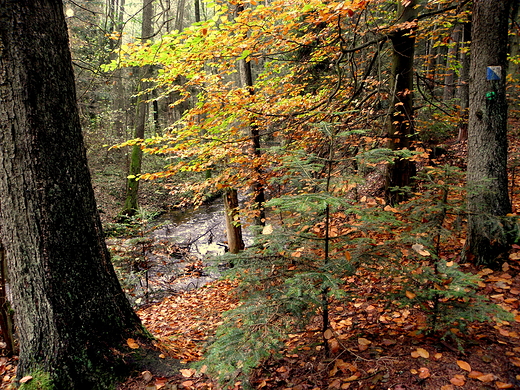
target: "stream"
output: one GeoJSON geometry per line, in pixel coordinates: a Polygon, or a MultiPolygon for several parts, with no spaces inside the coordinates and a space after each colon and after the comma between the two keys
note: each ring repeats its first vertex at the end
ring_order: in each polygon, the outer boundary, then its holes
{"type": "MultiPolygon", "coordinates": [[[[223,202],[219,199],[214,203],[189,210],[177,210],[163,215],[157,220],[143,224],[140,236],[129,238],[108,238],[107,244],[112,254],[114,264],[123,288],[134,305],[141,306],[155,302],[167,296],[197,288],[219,278],[222,269],[226,268],[227,264],[218,262],[218,257],[226,252],[226,238],[223,202]]],[[[243,232],[246,246],[250,243],[251,238],[246,227],[243,232]]]]}

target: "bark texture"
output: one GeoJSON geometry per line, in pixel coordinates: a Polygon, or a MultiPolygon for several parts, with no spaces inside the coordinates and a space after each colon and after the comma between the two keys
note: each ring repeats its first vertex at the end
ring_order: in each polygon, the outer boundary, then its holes
{"type": "MultiPolygon", "coordinates": [[[[126,191],[125,203],[121,215],[126,217],[135,215],[138,209],[139,176],[141,172],[143,153],[140,145],[134,145],[131,152],[126,191]]],[[[140,78],[138,82],[138,95],[136,105],[135,122],[134,139],[144,139],[145,132],[149,111],[148,94],[146,91],[150,83],[142,80],[151,76],[151,66],[146,66],[136,71],[140,78]]],[[[141,38],[143,43],[152,36],[153,1],[152,0],[143,0],[141,38]]]]}
{"type": "Polygon", "coordinates": [[[468,223],[467,251],[475,263],[496,266],[500,263],[499,258],[507,252],[510,241],[516,233],[513,225],[506,220],[506,215],[512,211],[508,195],[507,158],[507,108],[505,84],[506,75],[508,39],[508,18],[512,0],[499,1],[491,0],[475,0],[473,4],[470,80],[470,97],[468,139],[468,165],[467,169],[469,218],[468,223]],[[487,66],[501,66],[500,80],[486,80],[487,66]]]}
{"type": "Polygon", "coordinates": [[[52,0],[2,0],[0,4],[0,239],[5,249],[20,347],[19,378],[40,369],[51,374],[56,389],[107,389],[114,378],[116,360],[111,349],[121,349],[123,339],[130,335],[142,334],[141,324],[124,295],[112,266],[104,240],[90,179],[77,110],[74,80],[62,2],[52,0]]]}
{"type": "MultiPolygon", "coordinates": [[[[412,0],[405,6],[399,5],[398,9],[399,17],[397,29],[390,36],[393,48],[392,54],[391,77],[391,93],[390,111],[387,125],[388,131],[387,135],[389,139],[388,148],[392,150],[410,149],[414,127],[413,98],[413,80],[415,41],[414,21],[417,16],[417,0],[412,0]]],[[[405,199],[398,190],[393,192],[392,188],[410,186],[411,178],[416,174],[415,164],[408,159],[396,157],[393,163],[388,166],[386,178],[385,195],[387,202],[394,204],[405,199]]]]}
{"type": "Polygon", "coordinates": [[[242,236],[242,232],[238,210],[239,203],[238,198],[237,190],[233,189],[229,189],[224,192],[225,217],[226,225],[226,231],[228,242],[229,252],[234,254],[238,253],[245,248],[242,236]]]}

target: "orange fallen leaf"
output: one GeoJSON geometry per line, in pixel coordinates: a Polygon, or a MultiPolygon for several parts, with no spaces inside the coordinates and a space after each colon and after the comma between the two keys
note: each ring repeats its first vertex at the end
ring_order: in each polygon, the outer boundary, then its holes
{"type": "Polygon", "coordinates": [[[456,386],[460,387],[464,386],[465,382],[465,376],[463,375],[458,374],[451,378],[449,382],[456,386]]]}
{"type": "Polygon", "coordinates": [[[365,338],[358,338],[358,343],[359,345],[363,345],[367,346],[371,344],[372,342],[369,340],[365,338]]]}
{"type": "Polygon", "coordinates": [[[451,385],[443,385],[441,388],[441,390],[454,390],[454,387],[451,385]]]}
{"type": "Polygon", "coordinates": [[[476,379],[480,376],[485,375],[482,372],[478,371],[474,371],[476,370],[472,371],[471,371],[468,376],[472,379],[476,379]]]}
{"type": "Polygon", "coordinates": [[[466,361],[457,360],[457,362],[456,362],[459,367],[464,370],[470,372],[472,371],[470,366],[469,363],[465,362],[466,361]]]}
{"type": "Polygon", "coordinates": [[[509,383],[506,383],[498,381],[494,383],[498,389],[508,389],[513,388],[513,384],[509,383]]]}
{"type": "Polygon", "coordinates": [[[127,345],[132,349],[139,349],[139,346],[135,340],[131,338],[128,338],[127,341],[127,345]]]}
{"type": "Polygon", "coordinates": [[[477,379],[482,382],[487,383],[491,382],[495,380],[495,376],[493,374],[489,373],[490,374],[485,374],[480,376],[475,379],[477,379]]]}
{"type": "Polygon", "coordinates": [[[188,378],[192,377],[195,373],[195,370],[193,369],[182,369],[178,370],[180,371],[183,377],[188,378]]]}
{"type": "Polygon", "coordinates": [[[510,358],[511,363],[516,366],[519,367],[520,367],[520,358],[518,357],[514,357],[510,358]]]}
{"type": "Polygon", "coordinates": [[[429,358],[429,356],[430,356],[428,351],[423,348],[417,348],[417,350],[416,350],[419,355],[420,356],[424,358],[429,358]]]}
{"type": "Polygon", "coordinates": [[[405,293],[406,297],[410,299],[414,299],[416,296],[416,294],[407,290],[405,293]]]}
{"type": "Polygon", "coordinates": [[[429,369],[426,367],[422,367],[418,369],[419,373],[419,378],[424,379],[425,379],[431,376],[429,369]]]}

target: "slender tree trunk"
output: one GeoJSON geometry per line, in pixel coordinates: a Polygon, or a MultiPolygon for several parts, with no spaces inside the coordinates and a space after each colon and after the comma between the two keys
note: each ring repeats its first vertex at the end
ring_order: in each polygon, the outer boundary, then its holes
{"type": "MultiPolygon", "coordinates": [[[[388,148],[395,151],[406,149],[410,149],[414,128],[413,97],[413,79],[415,40],[415,31],[409,27],[405,28],[401,27],[390,36],[393,47],[391,73],[391,92],[390,113],[387,123],[388,148]]],[[[416,171],[414,163],[408,159],[396,157],[393,163],[389,164],[386,177],[385,196],[388,203],[393,204],[402,201],[404,197],[401,192],[392,190],[392,188],[409,186],[416,171]]],[[[412,0],[405,6],[399,5],[398,10],[400,17],[398,23],[412,22],[416,19],[418,0],[412,0]]]]}
{"type": "Polygon", "coordinates": [[[446,72],[444,82],[443,100],[448,103],[454,99],[455,95],[455,81],[456,79],[455,66],[457,62],[457,58],[459,42],[461,38],[461,32],[462,26],[458,24],[454,29],[451,35],[451,45],[448,50],[446,58],[446,72]]]}
{"type": "Polygon", "coordinates": [[[469,82],[470,60],[470,53],[468,49],[470,45],[471,37],[471,22],[463,24],[462,35],[462,41],[459,53],[459,60],[461,65],[460,74],[458,81],[458,87],[456,95],[459,102],[459,114],[460,118],[459,127],[458,142],[466,141],[468,136],[468,118],[469,96],[469,82]]]}
{"type": "MultiPolygon", "coordinates": [[[[264,206],[265,200],[265,191],[262,182],[262,175],[260,163],[259,161],[261,156],[261,141],[260,132],[258,126],[254,123],[254,119],[251,119],[249,126],[251,141],[251,154],[254,160],[252,185],[251,186],[251,190],[253,193],[256,214],[254,220],[254,225],[261,226],[265,225],[265,211],[264,206]]],[[[239,61],[239,73],[242,87],[246,87],[250,96],[254,95],[253,80],[251,63],[244,59],[239,61]]],[[[243,3],[238,3],[235,14],[238,15],[244,10],[243,3]]]]}
{"type": "Polygon", "coordinates": [[[238,210],[239,205],[237,191],[236,189],[227,189],[224,194],[224,199],[226,227],[227,238],[228,240],[229,252],[235,254],[244,249],[245,246],[243,241],[239,215],[238,210]]]}
{"type": "MultiPolygon", "coordinates": [[[[120,215],[127,216],[132,216],[137,212],[138,206],[139,176],[141,172],[143,153],[140,145],[134,145],[131,152],[127,183],[126,197],[123,209],[120,215]]],[[[134,139],[144,139],[146,125],[149,112],[148,94],[144,92],[148,88],[148,83],[142,80],[150,76],[151,66],[146,66],[135,72],[139,75],[138,94],[136,107],[134,139]]],[[[143,16],[141,34],[142,40],[146,41],[152,34],[153,0],[143,0],[143,16]]]]}
{"type": "Polygon", "coordinates": [[[5,0],[0,10],[0,41],[2,45],[0,61],[0,238],[5,248],[20,348],[20,357],[17,373],[19,378],[40,371],[49,375],[56,390],[104,389],[111,388],[116,373],[124,339],[142,334],[141,325],[120,287],[105,244],[91,184],[76,101],[74,78],[62,2],[52,0],[5,0]]]}
{"type": "Polygon", "coordinates": [[[508,17],[513,0],[496,1],[492,0],[474,0],[473,7],[470,84],[470,110],[468,136],[468,158],[467,171],[468,193],[468,233],[466,249],[470,260],[478,264],[496,267],[504,260],[512,239],[517,235],[514,226],[505,216],[512,211],[508,193],[507,158],[507,120],[506,75],[508,40],[508,17]],[[494,66],[494,74],[488,73],[488,66],[494,66]]]}

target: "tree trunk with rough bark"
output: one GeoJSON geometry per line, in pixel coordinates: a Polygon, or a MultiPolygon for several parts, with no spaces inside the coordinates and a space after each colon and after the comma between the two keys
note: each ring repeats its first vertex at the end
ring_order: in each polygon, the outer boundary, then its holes
{"type": "Polygon", "coordinates": [[[40,372],[49,375],[56,390],[85,389],[106,389],[111,387],[122,366],[117,351],[122,351],[125,338],[144,334],[140,322],[124,295],[112,266],[104,238],[91,184],[76,101],[74,78],[62,2],[47,0],[3,0],[0,11],[0,239],[5,248],[20,348],[18,378],[40,372]]]}
{"type": "Polygon", "coordinates": [[[508,193],[507,158],[507,121],[506,76],[508,41],[508,17],[513,1],[475,0],[473,4],[470,85],[467,174],[468,194],[468,233],[466,245],[466,252],[470,260],[477,264],[496,267],[504,260],[512,239],[516,236],[515,225],[505,216],[512,211],[508,193]],[[496,76],[488,76],[488,66],[495,66],[496,76]]]}
{"type": "Polygon", "coordinates": [[[242,232],[238,210],[239,203],[236,189],[227,189],[224,193],[224,201],[226,228],[229,250],[230,253],[238,253],[245,248],[242,236],[242,232]]]}

